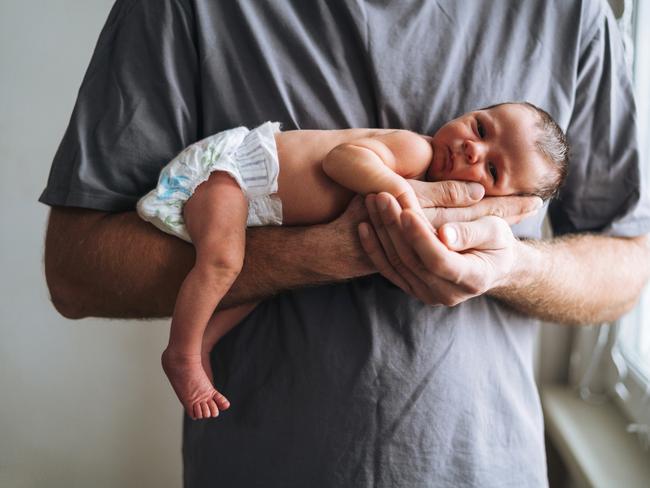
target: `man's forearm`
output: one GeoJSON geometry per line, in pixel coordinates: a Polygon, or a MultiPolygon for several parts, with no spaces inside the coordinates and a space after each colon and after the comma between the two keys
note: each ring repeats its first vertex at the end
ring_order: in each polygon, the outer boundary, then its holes
{"type": "MultiPolygon", "coordinates": [[[[150,318],[171,316],[178,288],[194,263],[194,247],[159,231],[132,212],[112,214],[72,208],[55,208],[51,213],[46,240],[45,261],[46,276],[54,304],[61,313],[70,318],[94,316],[116,318],[150,318]]],[[[355,224],[338,221],[332,224],[302,228],[274,227],[248,229],[246,257],[241,274],[221,304],[226,307],[264,298],[287,289],[347,279],[370,273],[371,269],[356,239],[355,224]]]]}
{"type": "Polygon", "coordinates": [[[509,284],[492,290],[490,294],[504,301],[519,311],[550,321],[562,323],[589,324],[615,320],[633,307],[650,274],[650,248],[647,237],[631,238],[619,238],[589,235],[578,235],[547,241],[537,241],[521,242],[516,268],[509,280],[509,284]]]}

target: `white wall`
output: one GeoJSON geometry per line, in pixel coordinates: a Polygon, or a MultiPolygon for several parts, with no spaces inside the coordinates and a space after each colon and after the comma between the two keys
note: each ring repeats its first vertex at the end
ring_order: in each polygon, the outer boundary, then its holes
{"type": "Polygon", "coordinates": [[[0,18],[0,182],[0,348],[0,486],[4,488],[23,487],[175,487],[181,485],[180,437],[182,412],[159,366],[159,355],[167,338],[167,324],[163,321],[142,323],[99,320],[70,321],[58,316],[50,304],[43,277],[42,250],[48,208],[36,201],[46,182],[50,164],[71,113],[76,94],[99,33],[112,4],[112,0],[0,0],[0,18]]]}

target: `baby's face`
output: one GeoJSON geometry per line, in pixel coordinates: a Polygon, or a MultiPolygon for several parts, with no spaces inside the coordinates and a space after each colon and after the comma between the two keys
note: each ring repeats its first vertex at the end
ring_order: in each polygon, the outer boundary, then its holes
{"type": "Polygon", "coordinates": [[[549,170],[549,164],[535,148],[535,138],[538,134],[536,115],[528,108],[515,104],[506,104],[490,109],[467,113],[447,123],[434,134],[431,141],[434,152],[432,162],[427,171],[426,179],[430,181],[457,180],[477,182],[483,185],[487,195],[497,196],[527,193],[536,188],[537,184],[549,170]]]}

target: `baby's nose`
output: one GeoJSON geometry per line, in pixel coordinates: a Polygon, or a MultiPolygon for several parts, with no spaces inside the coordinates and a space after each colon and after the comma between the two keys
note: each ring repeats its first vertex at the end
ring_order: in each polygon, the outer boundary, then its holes
{"type": "Polygon", "coordinates": [[[464,148],[465,154],[469,164],[474,164],[480,161],[484,155],[485,149],[481,143],[469,140],[464,142],[464,148]]]}

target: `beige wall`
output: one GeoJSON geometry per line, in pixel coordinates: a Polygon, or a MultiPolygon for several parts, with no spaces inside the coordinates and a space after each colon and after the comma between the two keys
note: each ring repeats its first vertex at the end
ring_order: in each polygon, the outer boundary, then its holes
{"type": "Polygon", "coordinates": [[[0,182],[0,364],[0,487],[178,487],[181,483],[180,438],[182,413],[159,367],[159,355],[167,338],[166,322],[139,323],[99,320],[68,321],[57,315],[49,302],[42,271],[42,241],[48,208],[36,201],[46,182],[50,164],[71,113],[76,94],[100,30],[113,2],[109,0],[0,0],[0,18],[0,182]]]}

